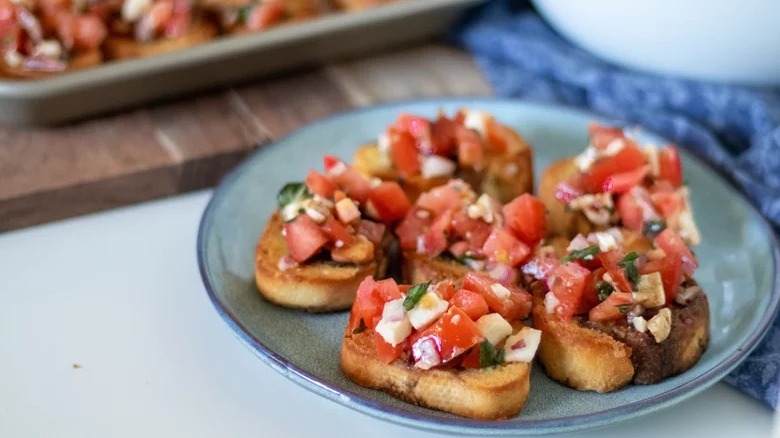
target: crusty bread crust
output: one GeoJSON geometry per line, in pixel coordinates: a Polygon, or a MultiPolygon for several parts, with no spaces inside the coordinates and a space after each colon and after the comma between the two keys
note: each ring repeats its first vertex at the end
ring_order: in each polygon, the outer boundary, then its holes
{"type": "Polygon", "coordinates": [[[402,254],[402,276],[404,283],[413,284],[421,283],[430,281],[434,283],[445,280],[453,280],[458,287],[462,279],[471,269],[464,265],[454,260],[440,257],[430,257],[424,254],[419,254],[413,251],[404,251],[402,254]]]}
{"type": "Polygon", "coordinates": [[[349,309],[353,302],[359,284],[365,277],[372,275],[378,278],[383,278],[386,272],[388,259],[383,248],[377,248],[374,260],[366,264],[352,265],[323,262],[306,263],[281,271],[278,266],[280,259],[289,254],[287,244],[281,233],[283,228],[283,221],[277,210],[271,217],[256,247],[255,268],[256,284],[261,295],[274,304],[310,312],[325,312],[349,309]]]}
{"type": "MultiPolygon", "coordinates": [[[[532,149],[518,133],[504,125],[496,124],[507,140],[507,150],[500,153],[485,153],[485,167],[479,171],[469,170],[458,170],[454,176],[464,180],[480,193],[487,193],[503,203],[507,203],[519,195],[533,191],[533,178],[532,149]]],[[[446,177],[426,179],[418,175],[408,178],[401,178],[395,170],[388,166],[375,144],[369,144],[358,149],[353,160],[353,167],[366,176],[379,178],[386,181],[398,181],[413,203],[422,193],[435,187],[446,184],[452,178],[446,177]]]]}
{"type": "Polygon", "coordinates": [[[444,411],[479,420],[500,420],[516,416],[523,408],[527,400],[530,389],[530,364],[515,362],[484,369],[440,369],[422,370],[415,368],[400,360],[387,365],[376,358],[372,332],[353,334],[347,331],[343,340],[341,351],[341,367],[346,376],[359,385],[386,392],[397,398],[416,405],[444,411]]]}
{"type": "Polygon", "coordinates": [[[151,56],[183,49],[202,44],[211,40],[217,35],[217,28],[208,21],[202,20],[193,23],[188,33],[180,37],[171,39],[162,39],[144,43],[140,43],[131,38],[119,37],[111,37],[106,40],[104,45],[106,53],[110,59],[127,59],[151,56]]]}
{"type": "Polygon", "coordinates": [[[641,333],[631,329],[624,321],[609,323],[592,323],[577,317],[566,323],[546,311],[543,301],[545,289],[539,281],[530,286],[534,301],[532,317],[534,327],[542,331],[542,337],[537,356],[550,377],[574,389],[607,392],[618,389],[629,383],[640,384],[652,384],[690,369],[700,358],[709,343],[709,307],[705,293],[699,293],[685,307],[672,303],[672,327],[668,338],[660,343],[656,343],[649,332],[641,333]]]}
{"type": "Polygon", "coordinates": [[[566,205],[555,197],[555,192],[557,185],[576,173],[578,168],[572,159],[567,158],[553,162],[541,175],[538,190],[538,197],[545,205],[548,211],[548,223],[549,234],[571,238],[579,233],[586,235],[593,231],[598,231],[600,228],[590,222],[582,212],[567,210],[566,205]]]}

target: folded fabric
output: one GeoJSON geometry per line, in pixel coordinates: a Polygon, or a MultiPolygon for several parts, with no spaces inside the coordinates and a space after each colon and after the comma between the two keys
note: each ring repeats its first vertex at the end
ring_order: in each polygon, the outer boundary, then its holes
{"type": "MultiPolygon", "coordinates": [[[[617,67],[569,43],[548,27],[526,2],[497,0],[492,2],[456,30],[452,38],[471,52],[498,95],[561,103],[590,109],[612,119],[640,124],[663,135],[708,161],[737,184],[776,228],[780,230],[780,88],[753,88],[658,76],[617,67]]],[[[748,359],[724,380],[777,409],[780,378],[780,317],[748,359]]]]}

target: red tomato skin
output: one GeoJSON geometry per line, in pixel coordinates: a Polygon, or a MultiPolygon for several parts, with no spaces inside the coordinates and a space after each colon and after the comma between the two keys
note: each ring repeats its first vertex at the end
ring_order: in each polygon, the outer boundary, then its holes
{"type": "Polygon", "coordinates": [[[487,303],[481,294],[464,289],[459,289],[450,300],[451,305],[459,308],[465,312],[471,319],[475,321],[490,311],[487,303]]]}
{"type": "Polygon", "coordinates": [[[524,265],[522,266],[521,270],[523,274],[528,275],[537,280],[545,280],[561,263],[557,257],[543,257],[536,255],[524,265]]]}
{"type": "Polygon", "coordinates": [[[392,161],[402,177],[409,177],[419,172],[421,167],[419,159],[419,152],[414,139],[410,133],[406,132],[399,132],[391,135],[391,143],[390,148],[392,161]]]}
{"type": "Polygon", "coordinates": [[[371,191],[371,185],[367,178],[349,166],[348,168],[338,175],[334,175],[331,177],[332,181],[342,188],[345,193],[352,199],[361,203],[366,202],[371,191]]]}
{"type": "Polygon", "coordinates": [[[509,321],[517,320],[526,318],[530,312],[531,308],[531,297],[529,293],[519,287],[505,286],[510,292],[510,296],[507,300],[497,296],[490,287],[498,282],[483,274],[479,274],[473,271],[467,273],[463,280],[461,288],[480,293],[483,297],[491,310],[499,314],[509,321]]]}
{"type": "Polygon", "coordinates": [[[374,343],[376,349],[377,359],[383,363],[389,364],[401,357],[405,346],[405,342],[402,342],[395,346],[393,346],[385,341],[379,333],[373,332],[374,343]]]}
{"type": "Polygon", "coordinates": [[[464,355],[460,365],[464,368],[469,369],[477,369],[481,368],[480,351],[480,346],[478,345],[474,347],[464,355]]]}
{"type": "Polygon", "coordinates": [[[402,113],[399,116],[395,124],[391,127],[391,131],[400,132],[405,132],[411,135],[420,151],[426,155],[432,153],[431,146],[431,134],[432,130],[430,121],[425,117],[402,113]]]}
{"type": "Polygon", "coordinates": [[[423,240],[424,252],[430,256],[434,257],[442,253],[448,246],[447,236],[451,227],[452,214],[451,210],[447,210],[437,217],[431,225],[427,232],[423,236],[423,240]]]}
{"type": "Polygon", "coordinates": [[[487,120],[486,127],[486,134],[487,146],[493,151],[498,152],[502,152],[506,150],[508,146],[507,138],[504,132],[504,128],[497,122],[491,118],[487,120]]]}
{"type": "Polygon", "coordinates": [[[640,271],[641,275],[659,272],[661,276],[667,304],[671,302],[675,299],[679,288],[683,280],[683,271],[682,258],[680,254],[674,252],[666,255],[663,259],[650,261],[644,265],[640,271]]]}
{"type": "Polygon", "coordinates": [[[387,223],[391,223],[405,216],[405,215],[411,207],[411,203],[403,190],[397,182],[383,182],[372,189],[368,198],[368,202],[372,205],[379,215],[382,222],[387,223]]]}
{"type": "Polygon", "coordinates": [[[484,145],[479,135],[475,132],[460,124],[456,130],[456,135],[458,147],[458,162],[460,166],[467,167],[477,168],[481,166],[484,159],[484,145]]]}
{"type": "Polygon", "coordinates": [[[606,148],[614,139],[625,138],[623,130],[620,128],[609,127],[600,125],[594,122],[591,122],[588,127],[589,135],[594,148],[602,150],[606,148]]]}
{"type": "Polygon", "coordinates": [[[620,250],[613,250],[606,252],[602,252],[597,255],[598,259],[610,275],[618,289],[623,292],[630,292],[633,290],[633,286],[626,276],[623,268],[618,263],[623,259],[624,255],[620,250]]]}
{"type": "Polygon", "coordinates": [[[647,164],[646,158],[642,151],[633,143],[629,143],[615,155],[597,160],[593,165],[590,170],[584,173],[582,179],[584,189],[589,193],[599,193],[603,191],[604,185],[608,178],[613,175],[634,170],[647,164]]]}
{"type": "Polygon", "coordinates": [[[682,175],[682,166],[678,150],[672,146],[664,146],[659,152],[659,179],[667,181],[671,183],[675,187],[681,186],[683,182],[682,175]]]}
{"type": "Polygon", "coordinates": [[[693,273],[699,266],[698,261],[691,251],[681,238],[675,232],[668,228],[659,233],[654,240],[655,246],[662,249],[666,252],[667,256],[671,254],[676,253],[681,256],[681,262],[685,273],[689,275],[693,275],[693,273]]]}
{"type": "Polygon", "coordinates": [[[450,210],[455,210],[462,206],[462,201],[461,194],[448,184],[443,186],[436,187],[426,192],[422,193],[416,201],[416,205],[431,212],[434,216],[438,216],[444,212],[450,210]]]}
{"type": "Polygon", "coordinates": [[[559,302],[555,309],[555,314],[564,321],[569,321],[576,312],[580,304],[590,272],[586,269],[576,263],[567,263],[560,266],[553,271],[547,282],[549,288],[559,302]]]}
{"type": "Polygon", "coordinates": [[[438,348],[442,363],[445,364],[479,343],[485,338],[476,324],[467,314],[457,307],[450,307],[446,313],[430,326],[422,331],[412,334],[409,340],[413,351],[416,343],[426,339],[433,339],[438,348]]]}
{"type": "Polygon", "coordinates": [[[284,17],[285,9],[283,2],[272,1],[272,2],[261,3],[254,8],[248,16],[246,20],[246,27],[250,30],[263,30],[280,21],[284,17]]]}
{"type": "Polygon", "coordinates": [[[331,215],[326,220],[321,226],[321,228],[332,242],[342,241],[344,246],[347,246],[353,243],[354,237],[341,222],[331,215]]]}
{"type": "Polygon", "coordinates": [[[618,198],[616,207],[621,220],[624,226],[634,231],[641,232],[643,231],[644,218],[642,209],[638,204],[633,191],[622,195],[618,198]]]}
{"type": "Polygon", "coordinates": [[[300,214],[292,221],[284,225],[285,236],[290,254],[297,262],[304,262],[320,251],[329,240],[328,237],[308,215],[304,214],[300,214]]]}
{"type": "Polygon", "coordinates": [[[432,126],[431,140],[432,148],[432,153],[438,155],[448,157],[454,155],[457,146],[456,141],[456,132],[458,124],[453,120],[439,114],[439,116],[432,126]]]}
{"type": "Polygon", "coordinates": [[[624,193],[643,182],[649,171],[649,166],[643,166],[633,170],[625,172],[614,174],[608,177],[604,182],[603,191],[609,193],[624,193]]]}
{"type": "Polygon", "coordinates": [[[470,250],[476,254],[481,254],[483,245],[492,231],[491,225],[481,220],[469,218],[466,210],[462,209],[453,214],[452,224],[452,228],[455,235],[467,241],[470,250]]]}
{"type": "Polygon", "coordinates": [[[489,260],[497,263],[506,264],[516,267],[526,260],[532,251],[526,244],[519,240],[506,228],[501,228],[493,230],[486,240],[482,248],[482,252],[488,256],[489,260]]]}
{"type": "Polygon", "coordinates": [[[600,267],[588,274],[580,303],[575,313],[576,314],[582,314],[586,313],[601,302],[598,296],[598,285],[603,279],[603,274],[607,271],[602,267],[600,267]]]}
{"type": "Polygon", "coordinates": [[[382,280],[376,281],[374,286],[377,292],[383,300],[385,302],[391,301],[403,297],[396,281],[392,278],[382,280]]]}
{"type": "Polygon", "coordinates": [[[455,289],[453,281],[449,280],[445,280],[440,282],[435,285],[434,289],[442,299],[448,301],[452,298],[455,293],[455,289]]]}
{"type": "Polygon", "coordinates": [[[415,251],[417,247],[418,236],[423,233],[428,229],[432,221],[431,213],[417,206],[414,206],[409,210],[404,218],[395,229],[395,233],[399,240],[399,244],[402,250],[415,251]],[[425,214],[419,214],[421,210],[425,214]]]}
{"type": "Polygon", "coordinates": [[[343,161],[339,158],[332,155],[325,154],[323,158],[323,163],[324,169],[326,173],[330,172],[337,164],[342,162],[343,161]]]}
{"type": "Polygon", "coordinates": [[[546,233],[546,209],[544,204],[537,198],[529,194],[522,194],[503,206],[502,210],[506,223],[518,238],[530,246],[536,245],[546,233]]]}
{"type": "Polygon", "coordinates": [[[362,281],[358,287],[350,316],[350,331],[357,329],[360,325],[360,320],[362,320],[367,329],[373,330],[381,315],[384,307],[385,302],[376,289],[373,276],[368,276],[362,281]]]}
{"type": "Polygon", "coordinates": [[[674,217],[683,209],[684,203],[682,196],[678,193],[674,191],[670,192],[666,191],[660,191],[651,194],[650,198],[653,204],[661,215],[666,219],[674,217]]]}
{"type": "Polygon", "coordinates": [[[592,309],[590,311],[588,317],[590,321],[599,322],[617,319],[625,317],[625,313],[621,312],[618,306],[627,305],[631,305],[633,301],[631,293],[627,293],[615,291],[604,301],[592,309]]]}
{"type": "Polygon", "coordinates": [[[310,170],[305,180],[305,184],[310,191],[325,198],[331,198],[338,187],[330,178],[314,170],[310,170]]]}

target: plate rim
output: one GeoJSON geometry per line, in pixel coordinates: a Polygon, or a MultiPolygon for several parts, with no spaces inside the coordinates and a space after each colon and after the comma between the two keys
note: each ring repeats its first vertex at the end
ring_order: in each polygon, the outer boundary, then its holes
{"type": "MultiPolygon", "coordinates": [[[[271,368],[305,389],[363,414],[399,425],[430,431],[461,434],[502,435],[520,435],[571,432],[600,427],[650,413],[674,405],[699,393],[718,382],[748,357],[769,330],[780,309],[780,245],[771,225],[732,178],[718,170],[716,166],[690,150],[681,147],[686,157],[707,168],[730,187],[748,206],[748,210],[759,219],[761,226],[768,232],[774,270],[767,309],[754,331],[732,353],[699,376],[652,397],[593,413],[548,420],[531,420],[520,426],[506,422],[491,422],[459,418],[428,418],[369,400],[347,389],[327,384],[303,369],[288,361],[253,335],[247,328],[223,303],[217,295],[207,271],[205,237],[218,204],[225,193],[267,149],[289,141],[304,132],[339,119],[390,107],[402,108],[408,105],[444,103],[451,104],[459,102],[465,105],[502,104],[535,107],[597,119],[618,120],[585,109],[561,104],[514,98],[478,97],[459,96],[402,100],[355,108],[339,112],[309,123],[274,141],[267,143],[247,157],[221,180],[213,192],[199,222],[196,249],[199,272],[209,298],[216,311],[242,343],[271,368]]],[[[645,132],[664,139],[666,137],[637,123],[629,123],[645,132]]]]}

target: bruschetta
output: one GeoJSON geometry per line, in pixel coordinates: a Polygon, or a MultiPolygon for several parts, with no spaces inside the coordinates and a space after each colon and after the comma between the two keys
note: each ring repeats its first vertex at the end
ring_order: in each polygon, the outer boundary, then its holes
{"type": "Polygon", "coordinates": [[[380,134],[377,143],[361,147],[354,157],[354,167],[365,175],[388,181],[398,181],[413,201],[422,193],[455,178],[464,180],[480,193],[486,193],[504,204],[523,193],[533,191],[532,150],[523,138],[509,127],[498,122],[486,112],[464,109],[451,118],[441,113],[435,120],[403,113],[384,133],[380,134]]]}
{"type": "Polygon", "coordinates": [[[688,370],[700,359],[709,342],[709,309],[707,297],[692,276],[699,263],[682,238],[670,229],[665,229],[652,240],[634,231],[612,228],[578,236],[566,245],[560,245],[561,237],[555,244],[541,248],[535,257],[522,268],[533,294],[533,326],[543,332],[538,357],[549,377],[575,389],[602,392],[614,391],[628,384],[651,384],[688,370]]]}
{"type": "Polygon", "coordinates": [[[590,139],[587,149],[576,157],[556,161],[542,173],[539,186],[539,196],[548,208],[551,234],[572,238],[579,233],[585,234],[615,226],[621,226],[641,233],[656,234],[662,229],[668,227],[680,236],[690,247],[700,243],[700,233],[694,221],[687,188],[684,183],[679,153],[673,145],[659,148],[653,145],[640,145],[620,129],[591,124],[589,129],[590,139]]]}
{"type": "Polygon", "coordinates": [[[327,12],[326,4],[318,0],[201,0],[200,6],[220,17],[220,24],[223,32],[233,34],[241,34],[257,32],[268,29],[281,24],[302,21],[315,18],[327,12]]]}
{"type": "Polygon", "coordinates": [[[324,174],[311,170],[307,176],[305,182],[291,183],[284,186],[278,194],[278,208],[270,218],[256,248],[255,266],[256,282],[260,293],[269,301],[282,306],[314,312],[345,310],[351,306],[359,283],[368,276],[384,277],[388,263],[388,248],[391,238],[387,228],[404,215],[410,204],[403,191],[397,183],[383,182],[372,186],[368,180],[339,159],[326,155],[324,174]]]}
{"type": "Polygon", "coordinates": [[[402,270],[404,280],[411,283],[449,279],[459,281],[469,271],[485,272],[498,281],[508,285],[516,284],[519,277],[516,268],[526,261],[545,234],[545,208],[542,202],[528,194],[522,194],[504,206],[488,194],[477,195],[466,182],[456,179],[423,193],[395,229],[402,253],[402,270]]]}
{"type": "Polygon", "coordinates": [[[346,376],[359,385],[383,391],[406,402],[479,420],[498,420],[512,417],[522,410],[529,395],[531,363],[540,340],[539,331],[522,325],[519,320],[526,317],[531,307],[531,297],[526,291],[512,290],[486,277],[470,272],[457,292],[451,282],[423,283],[412,286],[399,286],[391,279],[376,281],[369,276],[360,284],[345,332],[341,350],[341,367],[346,376]],[[522,295],[524,306],[523,313],[506,318],[490,302],[496,295],[495,290],[522,295]]]}

